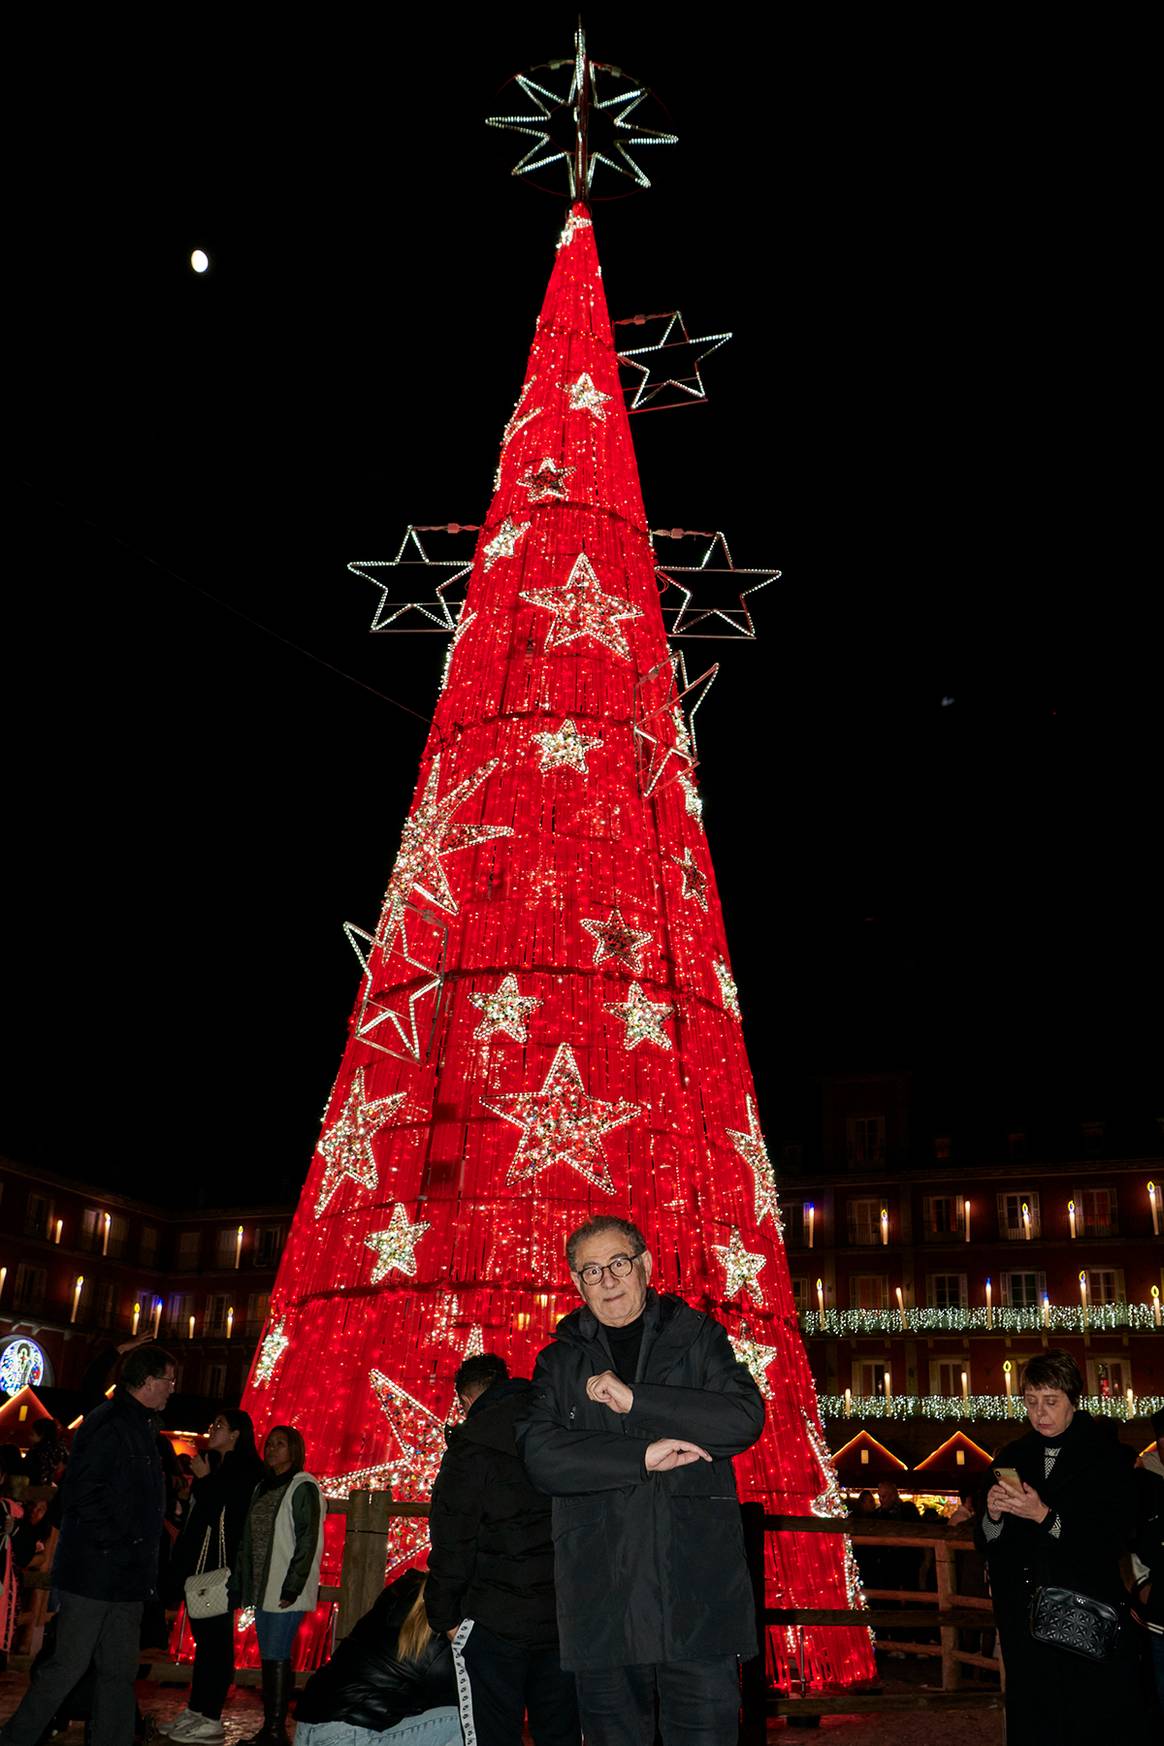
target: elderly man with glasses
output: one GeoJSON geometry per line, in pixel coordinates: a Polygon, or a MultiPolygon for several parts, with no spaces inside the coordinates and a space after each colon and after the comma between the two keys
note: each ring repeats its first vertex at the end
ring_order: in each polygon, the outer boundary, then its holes
{"type": "Polygon", "coordinates": [[[722,1325],[677,1298],[651,1289],[652,1258],[641,1232],[629,1220],[599,1215],[573,1232],[567,1242],[567,1264],[585,1304],[558,1324],[554,1343],[538,1357],[530,1413],[517,1435],[532,1482],[552,1497],[561,1664],[574,1673],[587,1746],[653,1746],[657,1720],[664,1746],[736,1746],[739,1702],[738,1661],[757,1653],[753,1593],[745,1562],[732,1459],[757,1440],[764,1424],[764,1405],[749,1371],[736,1360],[722,1325]]]}

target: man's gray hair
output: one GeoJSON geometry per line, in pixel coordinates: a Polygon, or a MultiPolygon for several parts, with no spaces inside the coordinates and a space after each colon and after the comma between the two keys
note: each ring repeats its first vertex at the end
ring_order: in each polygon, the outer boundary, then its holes
{"type": "Polygon", "coordinates": [[[633,1222],[617,1216],[600,1214],[593,1217],[572,1232],[566,1240],[566,1253],[569,1267],[572,1272],[578,1272],[577,1255],[580,1245],[589,1239],[610,1232],[618,1232],[629,1242],[633,1255],[643,1252],[647,1246],[645,1237],[633,1222]]]}

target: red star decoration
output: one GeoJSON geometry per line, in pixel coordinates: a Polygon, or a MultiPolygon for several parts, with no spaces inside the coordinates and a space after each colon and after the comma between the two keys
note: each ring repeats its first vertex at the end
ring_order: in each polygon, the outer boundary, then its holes
{"type": "Polygon", "coordinates": [[[596,967],[608,959],[613,959],[636,974],[642,974],[642,950],[652,939],[651,932],[634,929],[624,922],[619,908],[615,907],[605,921],[597,919],[583,919],[581,925],[595,940],[594,963],[596,967]]]}
{"type": "Polygon", "coordinates": [[[571,1047],[564,1043],[558,1046],[551,1068],[539,1091],[506,1094],[489,1103],[483,1099],[483,1106],[524,1131],[506,1177],[507,1185],[530,1179],[555,1164],[566,1165],[609,1194],[616,1192],[602,1148],[602,1135],[633,1120],[641,1111],[641,1105],[623,1100],[614,1103],[588,1096],[571,1047]]]}
{"type": "Polygon", "coordinates": [[[544,644],[546,650],[583,637],[591,637],[624,659],[632,659],[632,651],[619,621],[636,619],[642,616],[641,610],[630,605],[626,600],[604,593],[590,561],[584,552],[577,557],[566,583],[561,588],[522,591],[520,598],[555,615],[544,644]]]}

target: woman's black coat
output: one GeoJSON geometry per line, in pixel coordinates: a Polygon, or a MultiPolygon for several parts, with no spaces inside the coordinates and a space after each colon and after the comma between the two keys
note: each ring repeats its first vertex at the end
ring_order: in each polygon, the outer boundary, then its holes
{"type": "Polygon", "coordinates": [[[1131,1451],[1121,1449],[1114,1423],[1077,1410],[1063,1437],[1052,1441],[1061,1449],[1049,1476],[1044,1477],[1044,1451],[1049,1441],[1032,1430],[997,1454],[994,1465],[1014,1468],[1051,1511],[1043,1524],[1004,1515],[1002,1536],[992,1541],[978,1531],[978,1542],[986,1554],[1006,1674],[1007,1736],[1022,1746],[1087,1746],[1143,1724],[1134,1660],[1137,1647],[1130,1624],[1123,1627],[1118,1658],[1102,1664],[1035,1641],[1029,1633],[1029,1608],[1033,1590],[1042,1586],[1065,1587],[1116,1606],[1126,1599],[1119,1561],[1130,1546],[1135,1524],[1131,1451]],[[1057,1536],[1051,1530],[1056,1517],[1061,1525],[1057,1536]]]}
{"type": "Polygon", "coordinates": [[[227,1454],[205,1477],[195,1479],[192,1489],[192,1506],[174,1548],[168,1574],[172,1601],[179,1598],[185,1579],[195,1572],[208,1527],[211,1535],[205,1568],[218,1568],[218,1525],[220,1514],[225,1510],[224,1525],[226,1564],[233,1570],[237,1569],[239,1547],[246,1518],[255,1488],[264,1473],[264,1466],[257,1454],[250,1455],[236,1451],[227,1454]]]}
{"type": "Polygon", "coordinates": [[[754,1444],[764,1426],[764,1404],[748,1369],[736,1359],[723,1326],[676,1298],[651,1291],[643,1311],[644,1331],[631,1411],[620,1415],[585,1394],[588,1378],[615,1367],[603,1330],[589,1309],[577,1310],[557,1325],[555,1343],[538,1356],[530,1414],[518,1429],[519,1447],[533,1483],[552,1496],[561,1665],[573,1671],[641,1663],[685,1662],[731,1654],[747,1657],[756,1653],[755,1602],[743,1550],[741,1519],[731,1458],[754,1444]],[[667,1437],[687,1438],[703,1446],[713,1458],[663,1472],[648,1472],[643,1461],[648,1442],[667,1437]]]}
{"type": "Polygon", "coordinates": [[[299,1699],[296,1710],[297,1720],[314,1723],[339,1721],[380,1733],[404,1719],[438,1707],[455,1706],[457,1701],[451,1647],[445,1636],[432,1636],[417,1661],[400,1661],[397,1656],[397,1636],[420,1587],[422,1573],[411,1568],[384,1590],[371,1609],[339,1645],[330,1661],[312,1675],[299,1699]]]}

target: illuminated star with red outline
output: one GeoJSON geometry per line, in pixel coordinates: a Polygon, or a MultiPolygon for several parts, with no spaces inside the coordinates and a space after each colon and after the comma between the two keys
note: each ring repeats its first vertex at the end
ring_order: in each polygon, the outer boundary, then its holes
{"type": "Polygon", "coordinates": [[[568,410],[573,411],[587,411],[594,417],[601,420],[606,419],[606,405],[613,397],[597,389],[589,373],[583,371],[574,384],[563,384],[568,396],[568,410]]]}
{"type": "Polygon", "coordinates": [[[567,497],[567,487],[569,479],[576,470],[575,466],[559,466],[552,457],[546,456],[535,466],[531,465],[517,480],[517,484],[526,490],[530,504],[537,504],[553,499],[562,500],[567,497]]]}
{"type": "Polygon", "coordinates": [[[520,598],[555,615],[544,644],[546,651],[588,635],[624,659],[631,660],[632,650],[618,621],[642,618],[641,609],[633,607],[625,600],[605,593],[587,556],[583,551],[578,556],[564,585],[555,589],[521,591],[520,598]]]}
{"type": "Polygon", "coordinates": [[[528,1041],[527,1018],[543,1003],[541,997],[521,996],[516,974],[511,973],[506,975],[493,993],[469,994],[469,1002],[483,1012],[484,1016],[473,1032],[474,1040],[489,1040],[497,1031],[501,1031],[517,1042],[528,1041]]]}
{"type": "Polygon", "coordinates": [[[564,1042],[558,1046],[550,1069],[540,1089],[502,1095],[491,1102],[482,1099],[483,1106],[524,1131],[506,1177],[507,1185],[528,1180],[554,1165],[569,1166],[593,1185],[612,1195],[616,1192],[602,1148],[603,1135],[629,1122],[641,1113],[641,1105],[620,1099],[617,1103],[588,1096],[571,1047],[564,1042]]]}
{"type": "Polygon", "coordinates": [[[373,1150],[373,1139],[380,1129],[389,1122],[405,1100],[405,1091],[369,1101],[365,1097],[364,1067],[357,1067],[343,1109],[333,1124],[321,1136],[317,1150],[326,1162],[317,1197],[314,1216],[320,1217],[343,1179],[348,1176],[362,1188],[373,1189],[378,1185],[378,1172],[373,1150]]]}
{"type": "Polygon", "coordinates": [[[531,522],[516,522],[506,516],[497,534],[484,546],[484,556],[483,570],[487,573],[498,559],[512,557],[519,541],[532,524],[531,522]]]}
{"type": "Polygon", "coordinates": [[[419,1220],[413,1225],[409,1224],[406,1208],[402,1203],[395,1203],[389,1228],[365,1235],[365,1246],[374,1251],[376,1256],[371,1276],[372,1284],[379,1283],[391,1270],[396,1269],[411,1277],[415,1276],[417,1269],[415,1246],[431,1227],[430,1223],[419,1220]]]}
{"type": "Polygon", "coordinates": [[[580,733],[572,719],[566,717],[558,730],[535,734],[531,737],[542,749],[539,771],[543,773],[559,768],[570,768],[584,775],[589,775],[585,754],[603,744],[602,736],[587,736],[580,733]]]}
{"type": "Polygon", "coordinates": [[[729,1341],[737,1359],[747,1367],[763,1396],[768,1399],[773,1399],[773,1390],[766,1373],[768,1368],[779,1355],[779,1349],[756,1342],[743,1327],[738,1335],[729,1335],[729,1341]]]}
{"type": "Polygon", "coordinates": [[[711,1245],[712,1249],[725,1269],[724,1298],[728,1299],[735,1298],[745,1286],[757,1304],[763,1304],[763,1293],[757,1277],[766,1265],[766,1256],[746,1252],[739,1229],[732,1227],[727,1245],[711,1245]]]}
{"type": "Polygon", "coordinates": [[[606,919],[583,919],[580,924],[595,940],[593,963],[596,967],[610,958],[637,975],[642,973],[642,954],[644,947],[652,941],[652,932],[633,929],[623,919],[617,905],[606,919]]]}
{"type": "Polygon", "coordinates": [[[632,1050],[644,1041],[653,1043],[666,1050],[671,1049],[671,1040],[663,1029],[663,1024],[674,1015],[675,1007],[667,1002],[655,1003],[648,1000],[639,984],[631,981],[626,1002],[606,1003],[604,1010],[621,1018],[624,1024],[624,1049],[632,1050]]]}
{"type": "Polygon", "coordinates": [[[459,913],[442,862],[442,857],[498,837],[513,835],[513,826],[474,824],[453,825],[453,816],[490,777],[500,760],[493,758],[439,799],[440,754],[433,761],[422,796],[404,825],[400,849],[389,880],[376,938],[386,952],[413,889],[448,913],[459,913]]]}
{"type": "Polygon", "coordinates": [[[694,899],[705,913],[708,908],[707,890],[708,882],[707,875],[694,858],[691,848],[687,846],[683,857],[671,856],[672,861],[680,868],[683,874],[683,895],[685,899],[694,899]]]}

